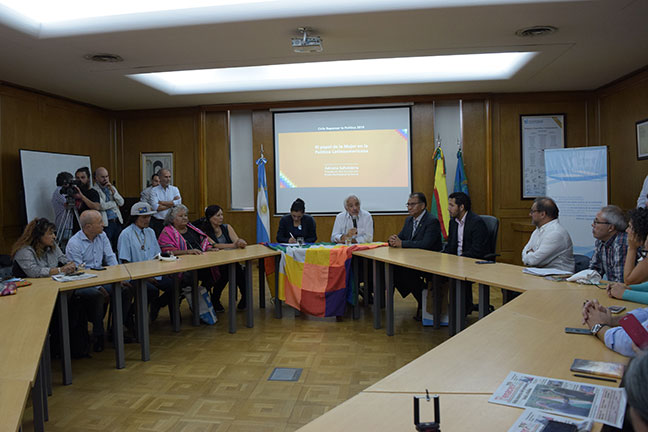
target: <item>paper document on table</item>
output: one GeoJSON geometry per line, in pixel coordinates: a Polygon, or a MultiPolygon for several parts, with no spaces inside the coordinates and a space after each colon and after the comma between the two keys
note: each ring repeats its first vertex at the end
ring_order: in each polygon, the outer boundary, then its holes
{"type": "Polygon", "coordinates": [[[594,423],[590,420],[583,420],[579,421],[558,415],[545,413],[539,410],[533,409],[526,409],[509,430],[508,432],[542,432],[551,420],[563,423],[577,426],[577,432],[590,432],[594,423]]]}
{"type": "Polygon", "coordinates": [[[506,378],[489,400],[488,402],[521,408],[532,408],[579,418],[587,418],[619,428],[623,425],[627,397],[624,389],[601,386],[518,373],[512,371],[506,378]]]}
{"type": "Polygon", "coordinates": [[[58,282],[65,282],[83,280],[97,277],[97,275],[96,274],[88,273],[82,273],[84,274],[74,275],[66,275],[62,274],[58,275],[53,275],[52,278],[53,279],[58,282]]]}
{"type": "Polygon", "coordinates": [[[553,268],[538,268],[529,267],[522,269],[523,273],[529,274],[537,276],[560,275],[571,275],[572,272],[565,271],[553,268]]]}

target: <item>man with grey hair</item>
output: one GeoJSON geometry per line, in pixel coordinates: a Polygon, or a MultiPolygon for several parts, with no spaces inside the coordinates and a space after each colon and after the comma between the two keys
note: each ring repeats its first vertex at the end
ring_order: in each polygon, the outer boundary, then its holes
{"type": "Polygon", "coordinates": [[[150,204],[156,213],[152,216],[150,226],[155,232],[158,237],[163,229],[163,222],[169,210],[175,206],[182,204],[182,201],[179,189],[171,184],[171,173],[169,169],[163,168],[158,171],[159,180],[159,184],[151,189],[150,194],[151,200],[150,204]]]}
{"type": "Polygon", "coordinates": [[[627,235],[625,231],[627,224],[622,211],[618,206],[613,205],[609,205],[602,208],[596,215],[592,223],[592,234],[596,240],[594,253],[590,261],[589,268],[595,270],[602,276],[609,281],[614,282],[624,282],[624,266],[627,250],[627,235]]]}
{"type": "Polygon", "coordinates": [[[334,224],[331,236],[331,241],[335,243],[368,243],[373,241],[373,220],[371,214],[360,207],[360,201],[358,197],[354,195],[350,195],[345,199],[343,203],[345,210],[337,215],[334,224]]]}

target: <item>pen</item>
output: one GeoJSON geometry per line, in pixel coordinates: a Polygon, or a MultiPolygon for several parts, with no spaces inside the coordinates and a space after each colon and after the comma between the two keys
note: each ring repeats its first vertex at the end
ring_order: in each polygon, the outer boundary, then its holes
{"type": "Polygon", "coordinates": [[[606,381],[613,382],[617,382],[617,380],[615,379],[601,377],[595,376],[590,376],[579,374],[573,374],[573,376],[578,377],[592,379],[606,381]]]}
{"type": "Polygon", "coordinates": [[[296,241],[296,239],[292,233],[289,233],[292,238],[296,241]]]}

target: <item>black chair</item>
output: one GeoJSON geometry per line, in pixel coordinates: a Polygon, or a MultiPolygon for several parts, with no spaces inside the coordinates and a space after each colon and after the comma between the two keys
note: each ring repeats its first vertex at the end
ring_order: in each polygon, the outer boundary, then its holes
{"type": "Polygon", "coordinates": [[[480,215],[480,216],[486,225],[488,232],[489,241],[488,242],[488,254],[483,257],[487,260],[494,261],[498,255],[496,253],[497,239],[499,227],[499,221],[496,217],[489,215],[480,215]]]}
{"type": "Polygon", "coordinates": [[[575,254],[574,256],[575,264],[575,268],[574,272],[577,273],[581,271],[589,268],[590,260],[590,258],[585,255],[575,254]]]}

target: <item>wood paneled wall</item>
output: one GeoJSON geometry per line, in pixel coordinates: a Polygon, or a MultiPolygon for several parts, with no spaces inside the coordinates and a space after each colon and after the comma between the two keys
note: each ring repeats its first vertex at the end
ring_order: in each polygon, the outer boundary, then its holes
{"type": "MultiPolygon", "coordinates": [[[[268,161],[267,168],[270,209],[274,214],[274,164],[271,107],[291,107],[415,101],[412,107],[413,178],[414,189],[425,193],[431,202],[433,182],[434,99],[463,99],[464,160],[474,209],[477,213],[491,213],[501,219],[499,250],[503,261],[512,261],[512,222],[529,222],[528,211],[532,201],[521,199],[521,180],[519,116],[523,114],[565,113],[566,117],[567,146],[607,145],[610,149],[610,201],[626,208],[633,207],[643,179],[648,172],[648,161],[636,161],[635,121],[648,118],[648,72],[644,72],[597,91],[534,94],[423,96],[382,99],[364,99],[337,101],[307,101],[260,104],[253,106],[190,108],[145,111],[111,112],[7,86],[0,86],[0,148],[2,175],[0,190],[0,246],[5,254],[24,226],[20,200],[20,171],[17,154],[20,148],[91,155],[94,166],[104,165],[108,168],[123,196],[137,197],[141,188],[141,152],[174,152],[174,183],[179,187],[192,219],[201,217],[204,205],[219,204],[225,209],[226,220],[234,226],[240,236],[252,242],[256,241],[256,215],[252,211],[229,211],[229,158],[227,109],[253,109],[254,156],[258,158],[262,144],[268,161]]],[[[400,215],[375,216],[375,240],[383,240],[400,230],[404,217],[400,215]]],[[[317,217],[319,240],[329,240],[334,217],[317,217]]],[[[278,217],[271,217],[271,235],[273,239],[278,226],[278,217]]],[[[454,155],[446,155],[448,164],[455,164],[454,155]]]]}
{"type": "MultiPolygon", "coordinates": [[[[11,246],[20,234],[24,226],[24,206],[21,195],[22,181],[19,154],[19,149],[89,155],[95,166],[104,166],[111,170],[115,168],[114,121],[110,112],[16,88],[0,85],[0,157],[1,161],[0,208],[0,253],[9,253],[11,246]]],[[[55,177],[51,183],[55,185],[55,177]]]]}
{"type": "Polygon", "coordinates": [[[200,213],[200,195],[202,189],[199,164],[200,144],[198,132],[200,113],[197,109],[186,109],[182,110],[168,110],[124,113],[120,114],[118,147],[119,175],[123,180],[118,186],[123,197],[139,197],[142,186],[141,153],[172,152],[174,157],[173,184],[179,187],[184,205],[188,206],[190,219],[196,218],[200,213]]]}
{"type": "Polygon", "coordinates": [[[592,119],[594,101],[592,93],[553,93],[555,94],[501,95],[493,98],[493,214],[500,219],[500,237],[499,250],[502,256],[502,261],[513,262],[513,231],[510,225],[514,222],[530,222],[528,212],[533,200],[521,198],[521,160],[520,115],[532,114],[565,114],[566,135],[565,139],[567,147],[579,147],[597,144],[592,119]]]}
{"type": "Polygon", "coordinates": [[[648,70],[644,72],[601,90],[598,97],[600,137],[601,145],[610,146],[609,159],[610,185],[610,202],[618,205],[625,209],[635,207],[644,179],[648,173],[648,160],[637,160],[636,122],[648,119],[648,70]]]}

